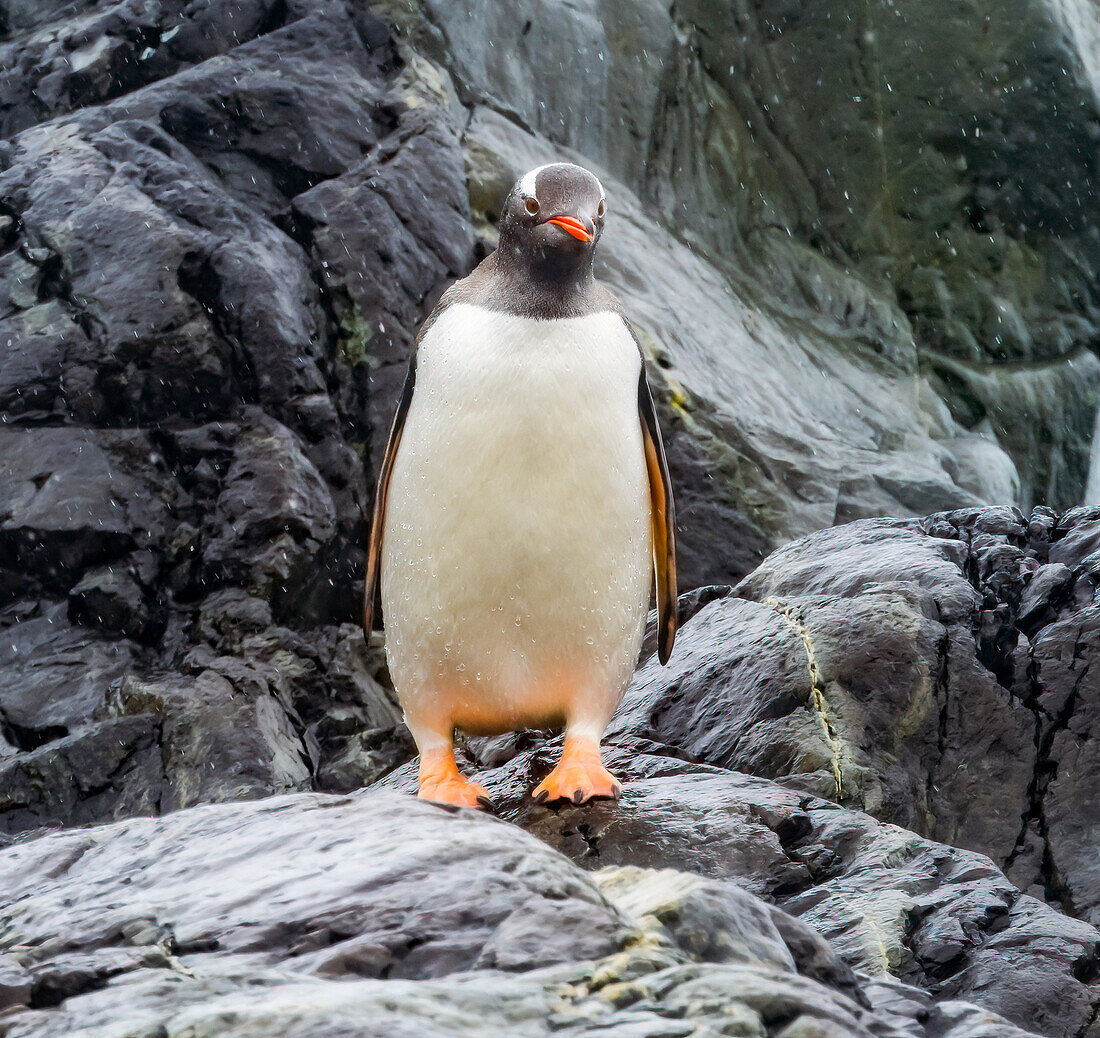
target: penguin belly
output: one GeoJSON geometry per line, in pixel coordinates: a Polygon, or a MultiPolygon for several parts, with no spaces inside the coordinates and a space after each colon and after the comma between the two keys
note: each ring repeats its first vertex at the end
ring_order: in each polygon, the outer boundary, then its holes
{"type": "Polygon", "coordinates": [[[623,320],[612,311],[554,321],[525,318],[461,303],[446,308],[424,335],[418,351],[414,393],[394,464],[383,533],[382,596],[389,667],[410,728],[422,747],[434,734],[450,739],[453,728],[480,734],[565,724],[599,738],[631,678],[643,632],[651,579],[650,499],[637,399],[642,358],[623,320]]]}

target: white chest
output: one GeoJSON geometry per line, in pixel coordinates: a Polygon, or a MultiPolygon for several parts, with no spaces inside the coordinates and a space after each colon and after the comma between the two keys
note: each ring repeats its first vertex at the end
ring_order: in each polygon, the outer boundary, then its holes
{"type": "Polygon", "coordinates": [[[522,450],[537,444],[550,450],[589,434],[609,438],[637,425],[637,389],[641,357],[621,317],[611,312],[564,320],[535,320],[459,304],[446,309],[425,336],[418,353],[416,391],[406,430],[432,436],[436,449],[476,429],[482,448],[489,448],[495,435],[514,437],[511,457],[522,463],[522,450]],[[437,425],[451,424],[448,434],[440,434],[437,425]]]}
{"type": "Polygon", "coordinates": [[[449,509],[483,511],[482,522],[532,528],[566,522],[579,508],[587,521],[628,494],[633,505],[645,470],[636,400],[641,361],[632,337],[620,317],[610,312],[575,319],[542,321],[458,305],[446,309],[423,339],[418,355],[416,386],[393,478],[407,494],[435,512],[438,521],[449,509]]]}
{"type": "Polygon", "coordinates": [[[391,664],[399,692],[435,682],[474,681],[484,695],[515,699],[560,681],[561,667],[589,668],[589,682],[617,698],[632,669],[649,588],[650,542],[648,486],[637,403],[641,358],[621,317],[609,312],[574,319],[539,321],[457,304],[441,313],[419,347],[415,390],[393,472],[383,542],[383,602],[391,664]]]}

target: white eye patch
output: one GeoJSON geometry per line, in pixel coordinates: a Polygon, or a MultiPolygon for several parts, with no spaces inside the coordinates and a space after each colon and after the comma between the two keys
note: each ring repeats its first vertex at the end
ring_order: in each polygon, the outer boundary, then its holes
{"type": "Polygon", "coordinates": [[[523,196],[536,196],[536,181],[539,173],[553,164],[547,164],[535,168],[525,174],[520,182],[520,191],[523,196]]]}

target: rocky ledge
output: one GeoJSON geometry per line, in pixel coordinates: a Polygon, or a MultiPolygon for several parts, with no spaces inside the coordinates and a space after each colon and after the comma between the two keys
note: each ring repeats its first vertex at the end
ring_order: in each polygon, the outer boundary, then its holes
{"type": "MultiPolygon", "coordinates": [[[[1,1034],[170,1035],[588,1033],[643,1035],[1042,1035],[1077,1038],[1100,1036],[1100,887],[1095,856],[1100,815],[1093,795],[1100,696],[1095,592],[1100,545],[1100,509],[1025,517],[1011,509],[982,509],[904,520],[864,520],[813,535],[778,551],[736,588],[711,587],[683,596],[686,622],[668,668],[645,658],[608,734],[608,761],[627,781],[622,801],[552,809],[532,803],[528,791],[550,769],[559,743],[543,732],[468,741],[465,763],[495,794],[497,818],[415,802],[413,763],[400,754],[369,789],[346,797],[301,793],[51,833],[25,828],[0,855],[1,1034]]],[[[161,767],[111,775],[84,800],[108,817],[143,790],[171,790],[173,771],[161,767]]],[[[77,771],[41,788],[43,801],[87,780],[77,771]]],[[[157,699],[126,716],[164,726],[157,699]]],[[[257,792],[225,781],[205,791],[223,799],[257,792]]],[[[189,734],[187,713],[176,713],[168,746],[189,734]]],[[[9,819],[35,819],[26,806],[9,808],[9,819]]]]}
{"type": "Polygon", "coordinates": [[[630,765],[633,785],[620,806],[526,812],[529,828],[601,868],[586,872],[536,838],[505,822],[376,790],[346,798],[299,794],[246,804],[219,805],[48,836],[0,853],[5,905],[0,962],[0,1032],[7,1038],[54,1035],[135,1036],[602,1034],[641,1036],[1024,1036],[990,1005],[1052,1035],[1094,1034],[1089,990],[1076,976],[1095,956],[1096,931],[1014,891],[987,859],[937,845],[763,780],[643,758],[630,765]],[[919,939],[898,940],[904,916],[921,917],[919,939]],[[934,978],[938,996],[911,984],[934,978]]]}

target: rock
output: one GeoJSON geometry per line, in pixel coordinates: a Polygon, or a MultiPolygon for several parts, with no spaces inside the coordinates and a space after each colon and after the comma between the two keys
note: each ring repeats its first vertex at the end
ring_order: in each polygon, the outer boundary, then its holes
{"type": "MultiPolygon", "coordinates": [[[[919,660],[909,692],[896,700],[908,724],[890,723],[885,729],[897,734],[889,754],[900,763],[897,738],[923,714],[930,740],[934,721],[916,693],[930,684],[938,702],[933,768],[923,770],[929,814],[926,821],[863,801],[875,813],[935,837],[990,853],[1024,889],[1035,888],[1052,901],[1095,923],[1100,886],[1082,848],[1097,832],[1089,798],[1076,796],[1082,767],[1090,767],[1088,745],[1098,693],[1089,676],[1095,623],[1094,586],[1088,562],[1091,511],[1070,512],[1058,524],[1047,524],[1041,511],[1029,522],[1007,509],[929,517],[912,529],[854,525],[824,533],[776,554],[740,587],[748,597],[803,601],[812,615],[822,595],[838,595],[846,602],[884,593],[890,582],[908,589],[942,633],[938,649],[928,643],[914,655],[882,641],[882,633],[868,632],[868,649],[884,672],[896,676],[871,698],[880,705],[907,686],[895,678],[904,671],[906,659],[919,660]],[[1048,814],[1054,806],[1059,851],[1053,847],[1048,814]],[[879,551],[860,553],[858,543],[879,543],[879,551]]],[[[831,700],[839,712],[848,709],[851,696],[862,700],[869,670],[863,666],[859,678],[840,681],[848,691],[831,700]]],[[[858,658],[846,632],[813,632],[809,643],[842,639],[846,659],[858,658]]],[[[864,761],[877,750],[867,744],[855,757],[864,761]]],[[[922,801],[915,778],[913,803],[922,801]]],[[[880,763],[871,770],[880,775],[889,770],[880,763]]]]}
{"type": "Polygon", "coordinates": [[[326,484],[289,429],[260,414],[255,421],[241,428],[217,503],[205,524],[202,581],[211,588],[222,583],[245,584],[258,598],[272,602],[274,612],[284,611],[287,598],[298,603],[316,572],[314,558],[324,550],[336,532],[335,508],[326,484]]]}
{"type": "Polygon", "coordinates": [[[145,715],[82,725],[71,734],[57,736],[37,747],[0,758],[0,833],[15,833],[46,827],[87,824],[96,819],[108,819],[155,813],[159,806],[161,766],[156,719],[145,715]]]}
{"type": "Polygon", "coordinates": [[[978,613],[975,591],[939,541],[896,524],[868,521],[835,529],[777,553],[741,587],[755,602],[731,596],[709,603],[685,626],[668,669],[651,659],[641,669],[612,727],[613,736],[630,734],[678,748],[693,759],[776,778],[942,840],[983,850],[1005,861],[1015,844],[1021,815],[1004,804],[1025,802],[1035,766],[1034,719],[978,660],[971,627],[978,613]]]}
{"type": "Polygon", "coordinates": [[[87,573],[72,589],[69,596],[69,617],[74,623],[94,626],[143,641],[155,642],[164,628],[165,618],[151,594],[156,575],[157,559],[151,551],[133,554],[120,566],[110,565],[87,573]]]}
{"type": "Polygon", "coordinates": [[[66,926],[66,951],[94,951],[112,931],[127,945],[139,922],[158,929],[175,954],[219,952],[269,965],[294,956],[302,972],[328,976],[441,977],[475,963],[514,970],[606,954],[620,946],[624,929],[622,921],[586,878],[537,842],[499,825],[475,819],[450,825],[451,815],[427,805],[385,797],[356,801],[313,796],[171,814],[162,821],[134,821],[115,827],[57,836],[5,851],[8,867],[32,859],[66,879],[36,893],[9,871],[4,886],[12,897],[19,888],[21,944],[39,944],[56,926],[49,904],[80,876],[102,891],[96,901],[76,906],[66,926]],[[466,932],[460,923],[461,903],[453,903],[454,890],[479,888],[499,897],[466,932]],[[571,916],[576,931],[534,923],[561,913],[571,916]],[[439,855],[447,832],[459,837],[441,874],[439,855]],[[268,898],[272,883],[297,902],[297,909],[268,898]],[[421,829],[421,841],[406,841],[399,833],[410,822],[421,829]],[[285,843],[291,818],[303,823],[292,846],[285,843]],[[449,872],[434,899],[423,900],[429,885],[449,872]],[[501,869],[495,878],[485,874],[489,863],[501,869]],[[417,912],[428,928],[416,933],[417,912]],[[190,883],[188,877],[202,875],[207,881],[190,883]],[[334,866],[338,874],[322,880],[334,866]]]}
{"type": "MultiPolygon", "coordinates": [[[[621,868],[586,874],[541,842],[491,818],[375,792],[350,799],[297,794],[256,803],[195,808],[152,819],[52,835],[0,851],[0,899],[7,923],[0,945],[10,993],[5,1032],[23,1037],[81,1028],[108,1033],[189,1028],[193,1034],[413,1034],[444,1025],[451,1034],[484,1034],[488,1027],[530,1036],[558,1032],[657,1035],[699,1033],[925,1036],[927,1012],[920,993],[906,988],[908,1019],[893,1005],[880,1011],[863,992],[868,980],[845,967],[808,925],[758,900],[732,883],[669,871],[621,868]]],[[[1020,1037],[1025,1033],[1002,1021],[989,1034],[1020,1037]]]]}
{"type": "Polygon", "coordinates": [[[0,643],[5,679],[0,691],[0,718],[10,742],[25,749],[33,749],[90,719],[102,703],[105,690],[133,665],[136,647],[121,638],[106,639],[97,633],[68,625],[61,605],[43,610],[36,606],[18,617],[18,623],[7,627],[0,643]]]}
{"type": "Polygon", "coordinates": [[[297,238],[307,245],[320,268],[339,331],[341,356],[369,387],[367,402],[373,458],[382,458],[395,401],[404,382],[410,345],[429,302],[438,296],[441,284],[472,267],[472,239],[462,155],[455,131],[436,117],[415,108],[403,125],[376,153],[341,176],[324,182],[294,198],[293,211],[297,238]]]}
{"type": "Polygon", "coordinates": [[[1100,887],[1089,851],[1098,835],[1090,797],[1084,794],[1098,693],[1089,661],[1097,651],[1091,533],[1094,510],[1080,510],[1054,522],[1040,510],[1029,520],[1008,508],[938,514],[917,522],[869,520],[821,532],[775,553],[734,591],[712,588],[690,602],[674,656],[667,669],[648,657],[608,731],[613,742],[644,744],[693,761],[754,772],[863,810],[940,841],[989,854],[1020,886],[1095,924],[1100,887]]]}
{"type": "Polygon", "coordinates": [[[32,979],[30,973],[8,956],[4,956],[0,961],[0,1010],[5,1010],[14,1006],[26,1006],[29,1002],[32,985],[32,979]]]}
{"type": "Polygon", "coordinates": [[[0,406],[6,414],[24,420],[39,420],[54,415],[60,409],[63,392],[62,370],[67,344],[72,343],[76,347],[85,337],[81,328],[55,300],[47,303],[30,307],[0,320],[0,342],[10,343],[5,352],[5,362],[0,371],[0,406]]]}
{"type": "Polygon", "coordinates": [[[1028,680],[1027,693],[1034,698],[1042,766],[1036,777],[1027,812],[1028,831],[1039,834],[1042,851],[1038,861],[1024,851],[1024,839],[1016,859],[1020,867],[1016,881],[1042,884],[1052,898],[1061,898],[1068,910],[1100,926],[1100,866],[1092,852],[1100,835],[1100,808],[1087,791],[1100,763],[1093,741],[1100,726],[1100,679],[1095,661],[1100,657],[1100,611],[1094,602],[1086,608],[1066,611],[1031,639],[1027,670],[1020,681],[1028,680]]]}
{"type": "MultiPolygon", "coordinates": [[[[362,536],[369,499],[369,441],[387,403],[367,392],[373,356],[355,349],[353,319],[382,327],[405,349],[431,293],[468,267],[470,247],[454,115],[433,105],[412,106],[393,93],[399,64],[389,31],[373,17],[339,2],[304,7],[235,3],[202,6],[110,4],[93,12],[8,10],[8,28],[22,37],[0,46],[4,99],[0,111],[12,139],[1,173],[9,206],[0,235],[0,441],[0,623],[16,647],[0,700],[4,753],[17,758],[79,731],[85,747],[108,716],[138,717],[161,747],[169,774],[146,789],[109,789],[133,810],[303,787],[327,761],[326,782],[342,788],[407,760],[408,741],[393,710],[348,697],[363,666],[346,647],[334,663],[341,623],[361,615],[362,536]],[[335,266],[347,253],[344,235],[399,259],[407,274],[385,295],[346,288],[363,280],[364,269],[335,266]],[[42,690],[62,672],[38,658],[25,663],[23,627],[42,616],[52,625],[63,602],[72,625],[57,625],[69,670],[50,697],[42,690]],[[338,733],[319,726],[332,700],[345,704],[338,733]],[[89,633],[118,637],[119,666],[100,662],[109,644],[89,633]],[[208,749],[226,770],[203,773],[193,755],[208,749]],[[355,206],[370,195],[379,203],[361,214],[355,206]]],[[[94,788],[111,757],[72,779],[94,788]]],[[[365,273],[383,284],[386,264],[380,260],[365,273]]],[[[106,790],[92,802],[112,818],[106,790]]],[[[20,763],[41,776],[38,758],[20,763]]]]}
{"type": "MultiPolygon", "coordinates": [[[[686,245],[721,260],[722,279],[739,298],[711,332],[708,317],[726,306],[687,250],[667,250],[647,228],[643,243],[615,246],[609,221],[605,273],[654,344],[655,376],[671,425],[683,419],[691,453],[676,458],[677,481],[713,501],[731,481],[739,490],[683,526],[685,545],[708,544],[715,522],[767,550],[775,525],[800,533],[828,521],[952,508],[968,492],[985,501],[1075,503],[1084,485],[1100,372],[1088,345],[1098,303],[1088,272],[1096,266],[1094,157],[1076,143],[1095,134],[1097,95],[1089,30],[1066,31],[1090,18],[1045,0],[960,13],[949,5],[883,14],[846,2],[822,4],[810,13],[753,4],[743,10],[699,0],[668,13],[656,1],[621,7],[596,0],[581,5],[510,9],[422,0],[389,5],[414,49],[448,74],[473,115],[470,151],[477,177],[471,196],[485,219],[506,179],[485,168],[515,155],[524,134],[572,149],[636,195],[686,245]],[[909,380],[912,396],[892,398],[872,372],[909,380]],[[506,146],[479,144],[477,121],[499,123],[506,146]],[[981,17],[998,48],[995,62],[968,27],[981,17]],[[1074,197],[1060,208],[1054,169],[1066,172],[1074,197]],[[653,306],[647,286],[674,284],[665,301],[653,306]],[[1024,43],[1011,30],[1021,16],[1035,27],[1024,43]],[[1034,163],[1036,139],[1054,164],[1034,163]],[[1043,446],[1049,436],[1059,444],[1053,459],[1043,446]],[[855,392],[845,405],[833,393],[855,392]]],[[[721,551],[692,583],[732,579],[721,551]]]]}
{"type": "MultiPolygon", "coordinates": [[[[528,794],[549,763],[539,751],[525,751],[500,768],[473,772],[491,791],[503,814],[587,868],[630,865],[652,869],[675,868],[737,884],[811,924],[856,971],[913,985],[941,999],[969,999],[1029,1030],[1048,1035],[1092,1034],[1100,996],[1096,984],[1100,931],[1083,921],[1071,919],[1013,886],[987,857],[941,844],[775,783],[719,769],[640,752],[636,749],[614,749],[608,763],[626,782],[621,803],[547,809],[534,805],[528,794]]],[[[399,774],[382,784],[400,786],[399,774]]]]}
{"type": "Polygon", "coordinates": [[[176,497],[177,487],[147,435],[123,430],[84,430],[69,428],[21,429],[0,429],[0,566],[26,574],[45,591],[67,591],[76,581],[76,576],[87,567],[118,559],[135,549],[156,549],[165,534],[168,508],[176,497]]]}
{"type": "Polygon", "coordinates": [[[195,803],[233,799],[308,787],[310,776],[309,757],[295,724],[296,714],[281,702],[262,669],[248,667],[232,657],[210,660],[211,665],[183,678],[175,675],[141,680],[128,675],[108,696],[105,709],[109,716],[155,718],[163,748],[162,772],[158,779],[158,810],[170,810],[195,803]]]}

